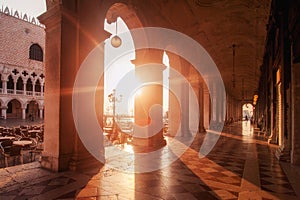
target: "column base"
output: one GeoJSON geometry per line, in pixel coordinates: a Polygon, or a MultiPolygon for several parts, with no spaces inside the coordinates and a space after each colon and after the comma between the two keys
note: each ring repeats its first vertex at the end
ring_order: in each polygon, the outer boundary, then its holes
{"type": "Polygon", "coordinates": [[[268,143],[271,144],[278,144],[277,138],[275,134],[275,133],[274,129],[272,132],[271,130],[271,133],[268,137],[268,143]]]}
{"type": "Polygon", "coordinates": [[[291,161],[291,159],[290,150],[283,147],[278,147],[280,148],[276,149],[275,155],[278,160],[281,161],[290,163],[291,161]]]}
{"type": "Polygon", "coordinates": [[[214,130],[219,131],[223,129],[224,127],[224,123],[223,123],[216,121],[211,121],[209,128],[210,130],[214,130]]]}
{"type": "Polygon", "coordinates": [[[42,153],[41,162],[41,167],[48,170],[55,172],[61,171],[59,169],[59,161],[58,157],[47,155],[44,154],[46,153],[42,153]]]}
{"type": "MultiPolygon", "coordinates": [[[[87,155],[80,155],[73,156],[69,163],[69,170],[74,171],[81,171],[83,172],[91,169],[95,169],[96,170],[102,168],[104,165],[105,164],[101,162],[95,158],[90,154],[85,154],[87,155]]],[[[104,158],[103,159],[104,161],[104,158]]]]}
{"type": "Polygon", "coordinates": [[[90,169],[97,169],[101,168],[104,164],[99,161],[92,156],[91,154],[79,155],[71,157],[73,155],[61,155],[59,158],[57,157],[46,155],[43,152],[41,160],[41,164],[42,168],[52,171],[56,172],[63,171],[71,170],[72,171],[84,171],[90,169]]]}
{"type": "Polygon", "coordinates": [[[163,138],[162,138],[159,140],[155,140],[151,138],[143,139],[145,138],[133,138],[131,143],[130,144],[132,145],[134,152],[139,153],[143,153],[152,152],[157,150],[165,146],[166,146],[167,143],[165,139],[163,138]]]}
{"type": "Polygon", "coordinates": [[[205,133],[206,131],[207,130],[203,127],[201,127],[198,129],[198,133],[205,133]]]}

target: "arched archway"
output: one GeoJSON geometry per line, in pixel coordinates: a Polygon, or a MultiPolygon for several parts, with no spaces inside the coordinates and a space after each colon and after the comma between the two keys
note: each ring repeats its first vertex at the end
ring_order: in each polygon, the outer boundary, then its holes
{"type": "MultiPolygon", "coordinates": [[[[133,72],[135,67],[130,61],[135,59],[135,52],[131,52],[118,59],[111,64],[109,60],[105,60],[104,67],[104,119],[103,123],[106,130],[112,129],[110,140],[115,143],[125,143],[125,141],[118,136],[114,137],[113,135],[117,135],[112,131],[116,130],[116,122],[121,130],[126,129],[132,125],[134,119],[131,112],[133,109],[133,101],[131,101],[130,106],[127,106],[128,102],[125,102],[122,96],[126,96],[125,91],[123,91],[118,88],[118,84],[122,77],[128,73],[133,72]]],[[[115,55],[117,51],[121,54],[126,51],[127,48],[123,48],[124,44],[118,47],[114,47],[112,41],[115,36],[120,34],[123,32],[128,32],[128,28],[122,18],[118,17],[115,22],[108,24],[106,18],[104,29],[108,31],[113,35],[105,41],[105,50],[104,55],[115,55]]],[[[132,49],[134,49],[133,41],[130,34],[128,34],[128,37],[121,37],[121,42],[132,46],[132,49]]],[[[106,141],[105,144],[109,144],[106,141]]]]}
{"type": "Polygon", "coordinates": [[[6,113],[7,111],[6,117],[9,118],[21,119],[22,117],[21,103],[17,99],[13,99],[7,103],[7,109],[6,113]]]}
{"type": "MultiPolygon", "coordinates": [[[[112,135],[114,135],[115,126],[123,131],[123,121],[128,120],[125,115],[129,115],[133,110],[134,115],[131,122],[137,125],[145,127],[150,126],[150,122],[157,124],[163,124],[163,111],[156,117],[150,119],[150,111],[153,105],[157,104],[163,106],[163,86],[160,84],[154,84],[145,77],[145,73],[154,81],[159,82],[163,82],[163,67],[150,70],[150,64],[159,64],[163,66],[163,50],[153,49],[136,49],[131,34],[128,32],[119,35],[120,28],[127,29],[142,27],[141,20],[132,8],[122,3],[114,3],[108,10],[106,14],[106,21],[112,25],[112,36],[106,41],[105,50],[106,55],[110,55],[110,59],[105,65],[112,61],[117,65],[115,74],[119,72],[120,74],[119,79],[111,78],[116,84],[117,88],[112,88],[104,96],[110,96],[112,107],[107,110],[111,110],[113,121],[112,135]],[[131,74],[133,79],[140,84],[139,87],[140,95],[135,95],[134,91],[130,91],[119,85],[126,84],[119,82],[129,74],[131,74]],[[113,40],[117,35],[125,45],[115,45],[113,40]],[[117,102],[119,94],[125,96],[124,101],[120,103],[117,102]],[[127,71],[123,68],[121,71],[120,67],[127,65],[127,71]],[[147,73],[144,67],[141,71],[141,68],[148,65],[147,73]],[[127,107],[130,101],[132,109],[127,107]],[[132,52],[130,56],[128,52],[132,52]]],[[[167,144],[163,137],[163,126],[155,135],[151,128],[144,129],[150,137],[144,138],[139,138],[137,129],[133,128],[131,135],[132,135],[131,143],[136,151],[141,151],[159,148],[167,144]]],[[[122,139],[117,138],[118,141],[127,142],[122,139]]],[[[109,85],[104,84],[104,88],[109,85]]],[[[143,39],[147,40],[147,36],[143,39]]],[[[105,74],[107,71],[105,68],[105,74]]]]}
{"type": "MultiPolygon", "coordinates": [[[[117,17],[121,17],[130,29],[133,28],[142,27],[140,18],[136,17],[137,15],[133,6],[118,3],[114,4],[115,1],[76,1],[56,1],[51,3],[47,1],[47,9],[51,10],[39,17],[40,22],[46,26],[46,48],[45,52],[49,53],[51,60],[46,58],[46,69],[47,79],[45,79],[45,104],[47,107],[45,110],[45,127],[44,150],[41,163],[43,167],[56,171],[70,169],[79,169],[84,166],[99,163],[91,154],[83,144],[84,141],[78,135],[78,123],[83,123],[82,121],[74,123],[74,119],[72,103],[72,91],[76,77],[81,65],[92,50],[110,36],[108,32],[104,30],[104,23],[107,13],[117,13],[117,17]],[[65,10],[69,11],[75,15],[66,15],[65,10]],[[64,38],[63,43],[60,39],[64,38]],[[62,7],[64,9],[57,9],[62,7]]],[[[100,77],[95,97],[96,101],[92,109],[96,108],[99,123],[102,127],[104,90],[103,89],[104,79],[100,77]]],[[[97,154],[104,163],[104,148],[101,147],[104,138],[100,136],[99,141],[97,140],[98,147],[100,147],[97,154]]],[[[103,67],[103,63],[99,63],[98,67],[103,67]]],[[[141,60],[135,59],[136,64],[141,60]]],[[[159,60],[161,63],[162,51],[159,60]]],[[[77,109],[80,112],[81,107],[77,109]]]]}
{"type": "Polygon", "coordinates": [[[242,113],[243,120],[252,120],[253,116],[253,105],[249,103],[247,103],[243,105],[242,108],[242,112],[243,114],[242,113]]]}
{"type": "Polygon", "coordinates": [[[35,121],[33,120],[38,119],[39,115],[38,117],[39,113],[39,106],[37,101],[33,100],[32,100],[27,104],[26,109],[26,118],[32,121],[35,121]]]}
{"type": "MultiPolygon", "coordinates": [[[[137,15],[134,10],[124,3],[117,2],[110,5],[108,5],[106,13],[104,25],[104,29],[111,34],[109,38],[106,39],[105,44],[105,55],[114,54],[117,50],[118,54],[126,53],[126,55],[118,59],[112,64],[107,61],[104,65],[105,69],[104,70],[104,114],[109,113],[112,109],[108,100],[108,95],[111,94],[119,80],[127,73],[135,69],[135,65],[131,62],[136,59],[136,53],[134,52],[127,54],[126,50],[129,48],[134,49],[134,45],[132,37],[128,31],[131,29],[143,27],[141,20],[137,15]],[[126,43],[127,48],[124,49],[122,46],[116,48],[111,45],[113,37],[116,35],[121,38],[123,44],[126,43]],[[121,33],[127,32],[124,34],[121,33]]],[[[133,113],[133,108],[129,109],[130,111],[120,109],[116,108],[116,112],[119,112],[124,114],[133,113]]],[[[118,95],[118,93],[122,95],[122,91],[115,91],[118,95]]]]}

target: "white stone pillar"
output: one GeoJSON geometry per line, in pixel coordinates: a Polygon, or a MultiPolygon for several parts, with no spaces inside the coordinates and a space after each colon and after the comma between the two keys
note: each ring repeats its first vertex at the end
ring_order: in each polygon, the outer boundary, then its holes
{"type": "Polygon", "coordinates": [[[39,108],[39,118],[42,119],[43,119],[43,108],[39,108]]]}
{"type": "Polygon", "coordinates": [[[2,86],[4,95],[5,94],[7,94],[7,80],[2,80],[2,86]]]}
{"type": "Polygon", "coordinates": [[[185,136],[190,134],[189,123],[189,88],[188,84],[183,82],[182,84],[181,82],[181,98],[180,96],[182,109],[181,118],[181,132],[182,136],[185,136]]]}
{"type": "Polygon", "coordinates": [[[180,79],[180,78],[176,72],[175,74],[175,70],[170,70],[169,86],[170,87],[169,94],[169,103],[168,122],[168,134],[171,136],[176,136],[176,135],[180,128],[179,126],[181,122],[181,110],[180,105],[178,101],[177,97],[181,96],[180,79]]]}
{"type": "Polygon", "coordinates": [[[23,94],[26,95],[26,80],[23,84],[23,94]]]}
{"type": "MultiPolygon", "coordinates": [[[[144,138],[134,136],[142,133],[142,131],[136,126],[134,128],[132,143],[135,151],[151,151],[162,147],[166,145],[166,141],[163,136],[163,127],[162,112],[156,112],[156,116],[151,119],[151,122],[157,126],[149,126],[150,114],[151,107],[156,104],[163,105],[163,86],[156,84],[150,84],[152,85],[147,85],[140,88],[141,94],[136,96],[135,97],[135,103],[134,108],[135,114],[135,121],[137,126],[147,127],[147,130],[144,129],[144,138]],[[151,98],[148,97],[151,93],[151,98]],[[154,130],[158,128],[161,130],[154,130]]],[[[165,70],[165,66],[161,64],[159,68],[154,67],[154,68],[146,72],[141,67],[145,64],[154,63],[162,63],[163,51],[148,50],[142,51],[136,51],[136,58],[132,62],[135,66],[135,75],[140,81],[142,85],[146,83],[153,82],[163,82],[163,70],[165,70]]]]}
{"type": "Polygon", "coordinates": [[[8,118],[7,117],[6,112],[7,114],[6,110],[7,112],[7,106],[2,106],[1,109],[1,117],[4,119],[8,118]]]}
{"type": "Polygon", "coordinates": [[[22,119],[26,119],[26,107],[24,108],[25,107],[20,108],[22,109],[22,119]]]}

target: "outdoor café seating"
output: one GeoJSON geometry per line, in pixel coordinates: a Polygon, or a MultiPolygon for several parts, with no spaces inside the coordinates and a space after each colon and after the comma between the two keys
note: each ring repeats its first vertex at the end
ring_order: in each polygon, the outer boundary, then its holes
{"type": "Polygon", "coordinates": [[[1,132],[0,139],[0,145],[1,149],[0,160],[0,166],[5,167],[10,165],[21,164],[34,161],[38,155],[40,155],[43,149],[43,135],[44,133],[43,126],[39,125],[40,126],[20,126],[11,128],[9,127],[0,127],[1,132]]]}
{"type": "Polygon", "coordinates": [[[13,158],[14,166],[16,163],[16,158],[19,158],[21,164],[23,164],[23,158],[21,153],[21,149],[22,147],[18,145],[13,145],[13,141],[11,140],[5,140],[0,143],[0,147],[1,155],[4,159],[5,163],[5,167],[8,167],[9,165],[9,159],[12,158],[13,158]]]}

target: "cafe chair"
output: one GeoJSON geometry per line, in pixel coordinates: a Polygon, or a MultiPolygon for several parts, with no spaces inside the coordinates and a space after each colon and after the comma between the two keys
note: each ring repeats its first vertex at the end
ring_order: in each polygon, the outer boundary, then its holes
{"type": "Polygon", "coordinates": [[[14,145],[8,146],[7,146],[1,142],[0,149],[1,147],[1,154],[4,158],[5,162],[5,167],[8,167],[9,165],[8,161],[9,161],[10,158],[13,158],[14,160],[14,166],[16,163],[16,158],[18,158],[20,159],[20,163],[23,164],[23,158],[21,154],[21,146],[14,145]]]}

